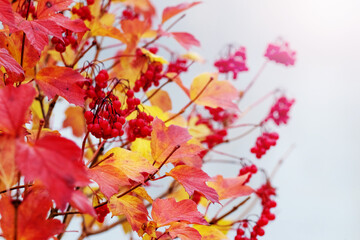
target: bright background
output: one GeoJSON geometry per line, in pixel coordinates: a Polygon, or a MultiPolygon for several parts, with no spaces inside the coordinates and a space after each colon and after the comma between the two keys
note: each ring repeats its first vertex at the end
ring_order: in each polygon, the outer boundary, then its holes
{"type": "MultiPolygon", "coordinates": [[[[360,239],[360,190],[359,186],[360,174],[360,149],[359,145],[360,133],[360,116],[359,105],[360,81],[358,76],[360,48],[360,2],[355,0],[222,0],[208,0],[188,11],[186,17],[172,29],[179,31],[187,31],[195,35],[201,42],[201,48],[192,49],[210,61],[203,65],[193,65],[187,84],[192,77],[202,71],[214,71],[212,64],[226,44],[233,43],[247,47],[249,72],[240,75],[234,84],[239,87],[244,87],[256,73],[264,61],[263,55],[268,44],[280,36],[289,42],[291,48],[297,51],[297,60],[294,67],[286,67],[273,63],[269,64],[239,107],[245,107],[276,87],[284,88],[287,96],[295,98],[296,102],[291,112],[291,119],[288,125],[275,130],[281,134],[278,145],[267,153],[259,164],[270,170],[275,166],[279,158],[295,143],[295,148],[287,158],[272,182],[278,189],[278,206],[275,210],[277,218],[265,228],[267,234],[261,239],[280,240],[310,240],[314,239],[339,240],[351,240],[360,239]]],[[[259,134],[258,130],[244,140],[225,147],[225,151],[229,151],[240,156],[251,156],[248,151],[259,134]]],[[[267,113],[272,102],[270,98],[247,117],[245,121],[255,123],[267,113]]],[[[208,166],[209,175],[216,175],[220,170],[226,171],[229,176],[237,174],[239,169],[232,166],[208,166]]],[[[87,239],[123,239],[116,231],[97,237],[90,237],[87,239]]],[[[161,9],[167,5],[176,5],[183,1],[158,1],[154,1],[161,9]]],[[[177,107],[181,107],[183,102],[178,102],[177,107]]],[[[179,46],[174,41],[170,43],[179,46]]]]}

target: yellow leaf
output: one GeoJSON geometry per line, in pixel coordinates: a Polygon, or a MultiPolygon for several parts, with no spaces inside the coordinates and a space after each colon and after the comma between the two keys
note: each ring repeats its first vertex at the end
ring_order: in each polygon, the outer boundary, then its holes
{"type": "Polygon", "coordinates": [[[204,63],[205,61],[198,53],[194,52],[188,52],[186,53],[182,55],[181,54],[181,58],[187,59],[192,61],[197,62],[204,63]]]}
{"type": "Polygon", "coordinates": [[[140,187],[139,187],[134,190],[132,191],[142,198],[146,200],[150,203],[154,202],[153,201],[153,200],[149,195],[145,189],[146,188],[140,187]]]}
{"type": "Polygon", "coordinates": [[[193,228],[195,228],[202,236],[202,240],[223,240],[228,239],[226,235],[220,231],[220,230],[213,226],[198,225],[194,225],[193,228]]]}
{"type": "Polygon", "coordinates": [[[151,149],[150,140],[145,139],[141,138],[137,138],[133,143],[132,141],[131,147],[131,151],[139,153],[145,158],[149,160],[151,162],[153,162],[153,159],[151,153],[151,149]]]}
{"type": "Polygon", "coordinates": [[[211,131],[206,124],[198,124],[197,126],[196,122],[197,122],[199,118],[196,116],[194,116],[190,118],[188,124],[189,132],[192,136],[201,140],[207,136],[211,133],[211,131]]]}
{"type": "Polygon", "coordinates": [[[233,221],[225,219],[223,219],[219,220],[216,224],[217,225],[212,225],[221,231],[225,236],[231,228],[231,223],[232,225],[233,221]]]}
{"type": "Polygon", "coordinates": [[[153,89],[151,90],[146,92],[147,97],[148,97],[152,96],[149,101],[154,106],[158,106],[162,111],[166,112],[171,110],[172,108],[172,104],[171,99],[168,93],[169,92],[167,92],[163,90],[153,89]],[[156,95],[153,95],[154,94],[156,95]]]}
{"type": "Polygon", "coordinates": [[[141,48],[142,53],[147,56],[150,60],[152,62],[158,62],[162,64],[168,64],[168,61],[162,57],[154,54],[152,53],[148,50],[144,48],[141,48]]]}
{"type": "Polygon", "coordinates": [[[83,136],[84,132],[85,134],[86,127],[86,123],[84,118],[83,109],[82,107],[75,106],[69,106],[65,112],[65,119],[63,123],[63,127],[65,128],[70,126],[74,135],[74,136],[79,137],[83,136]]]}

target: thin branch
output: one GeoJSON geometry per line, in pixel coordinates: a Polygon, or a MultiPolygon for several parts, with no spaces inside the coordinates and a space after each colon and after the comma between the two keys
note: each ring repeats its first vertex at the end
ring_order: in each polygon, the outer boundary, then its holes
{"type": "Polygon", "coordinates": [[[59,97],[58,95],[55,95],[51,102],[50,102],[48,110],[44,120],[45,120],[44,128],[45,126],[45,128],[49,128],[49,122],[52,112],[59,97]]]}
{"type": "Polygon", "coordinates": [[[246,203],[250,198],[251,197],[247,197],[246,199],[241,202],[237,205],[232,208],[231,210],[219,217],[211,220],[209,223],[211,226],[211,224],[215,224],[222,219],[226,217],[237,210],[240,207],[246,203]]]}

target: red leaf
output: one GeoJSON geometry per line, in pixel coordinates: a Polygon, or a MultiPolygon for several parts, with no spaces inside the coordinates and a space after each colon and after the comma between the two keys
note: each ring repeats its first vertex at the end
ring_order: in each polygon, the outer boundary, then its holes
{"type": "Polygon", "coordinates": [[[39,84],[40,88],[44,91],[45,95],[49,97],[50,99],[57,95],[64,97],[70,103],[83,106],[84,102],[84,98],[85,94],[84,90],[80,88],[77,84],[77,82],[84,81],[84,77],[79,73],[70,68],[64,67],[55,66],[53,67],[48,67],[41,70],[37,75],[35,81],[39,84]]]}
{"type": "Polygon", "coordinates": [[[195,202],[189,199],[187,199],[177,202],[173,197],[168,199],[156,199],[153,203],[152,214],[151,212],[152,217],[157,224],[158,227],[170,224],[170,223],[178,221],[182,221],[186,223],[191,223],[204,225],[208,225],[208,223],[203,217],[201,213],[197,210],[197,206],[195,202]]]}
{"type": "Polygon", "coordinates": [[[80,212],[89,214],[93,216],[94,218],[97,215],[95,210],[86,196],[79,191],[74,191],[76,192],[73,192],[71,200],[71,206],[72,206],[78,209],[80,212]]]}
{"type": "Polygon", "coordinates": [[[10,86],[0,89],[0,129],[5,132],[9,134],[16,135],[20,134],[23,124],[27,122],[29,114],[29,108],[36,94],[35,89],[31,85],[27,84],[28,85],[22,85],[17,88],[10,86]]]}
{"type": "Polygon", "coordinates": [[[11,26],[15,25],[14,24],[15,19],[14,16],[10,2],[7,0],[0,0],[0,21],[4,24],[11,26]]]}
{"type": "Polygon", "coordinates": [[[172,7],[168,7],[163,10],[162,17],[162,24],[169,19],[178,14],[202,2],[194,2],[192,3],[182,3],[178,5],[172,7]]]}
{"type": "Polygon", "coordinates": [[[61,14],[57,14],[48,18],[48,20],[54,21],[56,24],[62,27],[77,33],[87,31],[88,29],[84,23],[81,19],[78,19],[72,20],[66,17],[61,14]]]}
{"type": "Polygon", "coordinates": [[[15,208],[9,197],[3,197],[0,201],[0,213],[2,217],[0,222],[5,239],[13,239],[36,240],[46,240],[54,235],[62,232],[64,227],[58,219],[46,219],[52,203],[50,199],[46,198],[43,194],[37,194],[37,192],[31,192],[25,196],[24,201],[17,207],[17,226],[15,226],[15,208]],[[14,237],[15,227],[17,230],[17,238],[14,237]]]}
{"type": "Polygon", "coordinates": [[[210,178],[205,172],[200,169],[189,166],[183,165],[179,165],[166,174],[171,176],[181,183],[185,189],[185,190],[190,196],[193,195],[195,190],[201,193],[209,200],[214,203],[216,202],[219,203],[218,194],[214,189],[207,186],[206,182],[210,180],[210,178]]]}
{"type": "Polygon", "coordinates": [[[215,177],[210,181],[208,183],[209,186],[215,189],[219,196],[220,201],[221,200],[236,197],[245,196],[249,195],[255,191],[250,187],[242,184],[247,180],[248,176],[247,174],[245,175],[233,178],[225,178],[224,180],[223,176],[219,175],[215,177]]]}
{"type": "Polygon", "coordinates": [[[40,180],[47,190],[51,198],[54,199],[59,208],[63,210],[71,199],[76,186],[86,186],[89,182],[83,163],[80,161],[81,151],[75,143],[65,138],[50,135],[37,140],[34,145],[31,145],[18,141],[17,145],[16,160],[17,165],[22,174],[25,176],[25,181],[40,180]]]}
{"type": "Polygon", "coordinates": [[[185,49],[189,50],[192,46],[196,46],[198,47],[200,46],[200,42],[191,34],[186,32],[173,32],[171,33],[170,33],[178,43],[184,47],[185,49]]]}
{"type": "Polygon", "coordinates": [[[38,0],[37,12],[37,16],[39,19],[43,19],[48,17],[51,16],[55,15],[59,12],[66,10],[69,5],[74,1],[71,0],[40,0],[39,2],[38,0]]]}
{"type": "Polygon", "coordinates": [[[201,240],[202,238],[202,237],[199,232],[195,229],[191,227],[184,223],[178,222],[174,222],[174,224],[173,222],[168,230],[167,230],[172,238],[174,239],[177,237],[178,237],[182,240],[201,240]]]}
{"type": "Polygon", "coordinates": [[[9,53],[6,49],[0,49],[0,67],[3,66],[6,70],[7,74],[9,77],[11,81],[11,83],[18,82],[20,82],[24,80],[24,72],[22,68],[16,61],[9,53]]]}

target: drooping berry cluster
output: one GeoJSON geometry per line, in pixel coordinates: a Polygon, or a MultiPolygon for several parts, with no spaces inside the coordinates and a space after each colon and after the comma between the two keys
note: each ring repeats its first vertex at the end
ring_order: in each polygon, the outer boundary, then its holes
{"type": "Polygon", "coordinates": [[[139,92],[141,88],[144,91],[146,91],[153,85],[157,87],[159,84],[160,79],[163,77],[162,70],[163,70],[163,66],[161,63],[157,62],[153,62],[148,65],[147,71],[141,74],[140,78],[135,82],[135,85],[133,89],[135,92],[139,92]]]}
{"type": "Polygon", "coordinates": [[[151,136],[152,129],[151,122],[152,122],[154,118],[150,115],[149,115],[144,112],[140,112],[137,116],[137,118],[129,121],[129,125],[127,129],[128,141],[133,141],[137,138],[144,138],[150,136],[151,136]]]}
{"type": "Polygon", "coordinates": [[[224,58],[221,58],[214,63],[215,67],[217,67],[219,72],[222,73],[228,73],[232,72],[233,74],[233,79],[236,79],[239,72],[248,71],[248,67],[246,65],[246,51],[245,47],[240,47],[233,53],[224,58]]]}
{"type": "Polygon", "coordinates": [[[277,63],[283,64],[286,66],[290,65],[294,65],[296,56],[296,52],[290,49],[288,43],[283,41],[280,41],[280,43],[269,44],[266,50],[266,52],[264,56],[268,58],[269,60],[274,61],[277,63]]]}
{"type": "Polygon", "coordinates": [[[235,236],[235,240],[257,240],[259,236],[264,236],[265,232],[264,228],[269,222],[274,220],[276,216],[270,210],[277,205],[276,201],[272,200],[271,197],[276,195],[276,191],[271,185],[269,181],[268,181],[258,189],[256,193],[261,200],[261,202],[263,209],[259,218],[256,222],[254,226],[251,227],[248,220],[244,220],[237,230],[237,235],[235,236]],[[248,230],[248,235],[246,235],[248,230]]]}
{"type": "Polygon", "coordinates": [[[207,144],[208,148],[210,149],[214,147],[219,144],[224,142],[225,138],[227,135],[227,130],[223,129],[219,130],[217,130],[213,131],[211,135],[206,136],[205,140],[204,140],[201,142],[207,144]]]}
{"type": "Polygon", "coordinates": [[[108,207],[106,203],[105,205],[99,207],[95,209],[97,216],[97,221],[101,223],[103,223],[105,219],[105,218],[110,212],[108,207]]]}
{"type": "Polygon", "coordinates": [[[267,121],[271,119],[275,122],[276,125],[287,124],[289,117],[288,113],[289,113],[291,106],[294,104],[295,100],[293,99],[288,99],[284,96],[283,96],[278,99],[277,99],[276,103],[272,106],[270,111],[265,121],[267,121]]]}
{"type": "Polygon", "coordinates": [[[62,39],[56,38],[58,37],[53,37],[51,40],[52,44],[56,45],[55,46],[55,49],[56,51],[61,53],[66,51],[66,47],[70,45],[71,45],[72,48],[76,48],[77,47],[77,43],[76,39],[73,35],[72,31],[68,30],[64,30],[64,35],[62,39]]]}
{"type": "Polygon", "coordinates": [[[252,176],[252,174],[256,174],[258,170],[257,166],[254,164],[250,165],[246,165],[241,168],[239,172],[238,176],[241,176],[249,173],[248,178],[244,181],[243,185],[244,185],[249,182],[252,176]]]}
{"type": "Polygon", "coordinates": [[[252,148],[251,149],[251,153],[254,153],[259,160],[266,152],[271,146],[275,146],[276,144],[277,139],[278,141],[279,135],[275,132],[263,132],[263,134],[257,138],[256,143],[256,145],[252,148]]]}
{"type": "Polygon", "coordinates": [[[88,6],[92,5],[96,1],[92,0],[87,0],[87,4],[86,6],[82,6],[78,8],[73,7],[72,9],[72,13],[78,15],[81,19],[85,21],[85,20],[92,21],[90,20],[94,17],[91,14],[91,12],[88,6]]]}
{"type": "Polygon", "coordinates": [[[172,72],[178,74],[183,73],[181,72],[186,72],[188,70],[187,61],[186,59],[178,58],[177,57],[176,61],[172,62],[169,63],[167,70],[167,72],[172,72]]]}

